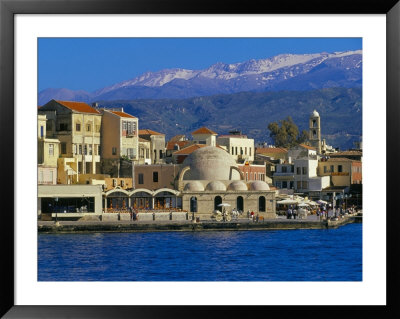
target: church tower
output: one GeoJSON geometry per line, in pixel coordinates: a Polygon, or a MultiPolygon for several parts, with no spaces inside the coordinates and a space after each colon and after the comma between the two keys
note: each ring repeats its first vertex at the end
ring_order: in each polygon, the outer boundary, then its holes
{"type": "Polygon", "coordinates": [[[311,145],[312,146],[316,148],[318,154],[321,154],[321,133],[320,118],[319,113],[315,110],[314,110],[311,115],[309,121],[309,141],[311,145]]]}

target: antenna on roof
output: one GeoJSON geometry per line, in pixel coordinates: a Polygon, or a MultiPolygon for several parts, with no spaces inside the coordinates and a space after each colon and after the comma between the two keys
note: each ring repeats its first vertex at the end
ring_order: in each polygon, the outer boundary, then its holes
{"type": "Polygon", "coordinates": [[[99,104],[97,102],[93,102],[92,105],[93,108],[98,109],[99,108],[99,104]]]}

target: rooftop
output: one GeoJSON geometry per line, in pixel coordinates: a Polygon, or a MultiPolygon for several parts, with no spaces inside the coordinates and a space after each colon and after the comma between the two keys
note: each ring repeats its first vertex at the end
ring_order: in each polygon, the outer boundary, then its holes
{"type": "Polygon", "coordinates": [[[173,150],[175,145],[177,145],[181,148],[188,144],[189,143],[191,142],[189,141],[169,141],[167,144],[166,149],[169,150],[173,150]]]}
{"type": "Polygon", "coordinates": [[[196,150],[203,147],[204,147],[208,146],[204,144],[194,144],[187,147],[173,153],[175,155],[186,155],[190,154],[196,150]]]}
{"type": "Polygon", "coordinates": [[[283,148],[274,148],[270,147],[272,148],[256,148],[256,153],[263,154],[280,153],[287,153],[288,151],[287,149],[283,148]]]}
{"type": "Polygon", "coordinates": [[[66,101],[54,100],[58,103],[64,106],[73,111],[82,113],[101,114],[100,112],[86,103],[82,102],[66,101]]]}
{"type": "Polygon", "coordinates": [[[299,144],[299,146],[310,150],[316,150],[316,148],[310,146],[305,144],[299,144]]]}
{"type": "Polygon", "coordinates": [[[203,127],[191,133],[192,135],[201,134],[205,134],[218,135],[218,134],[211,130],[206,127],[203,127]]]}
{"type": "Polygon", "coordinates": [[[159,133],[149,129],[141,129],[143,130],[139,130],[139,135],[164,135],[166,134],[159,133]]]}
{"type": "Polygon", "coordinates": [[[112,113],[121,117],[133,118],[137,118],[127,113],[118,111],[109,111],[112,113]]]}

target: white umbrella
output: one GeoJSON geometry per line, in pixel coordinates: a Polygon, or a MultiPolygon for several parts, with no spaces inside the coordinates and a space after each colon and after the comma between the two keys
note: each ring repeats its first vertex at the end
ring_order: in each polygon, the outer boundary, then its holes
{"type": "Polygon", "coordinates": [[[226,203],[222,203],[218,205],[216,206],[231,206],[231,205],[226,203]]]}
{"type": "Polygon", "coordinates": [[[299,202],[298,200],[290,199],[284,199],[286,200],[277,201],[277,204],[298,204],[299,202]]]}
{"type": "Polygon", "coordinates": [[[303,207],[309,206],[309,204],[305,203],[300,203],[296,206],[303,207]]]}
{"type": "Polygon", "coordinates": [[[322,204],[327,204],[329,203],[323,200],[318,200],[317,203],[322,204]]]}

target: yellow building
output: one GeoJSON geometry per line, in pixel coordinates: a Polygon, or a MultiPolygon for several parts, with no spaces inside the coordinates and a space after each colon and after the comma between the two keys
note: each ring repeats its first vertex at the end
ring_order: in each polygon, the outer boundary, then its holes
{"type": "Polygon", "coordinates": [[[333,186],[350,186],[353,184],[362,184],[362,165],[361,161],[352,160],[347,158],[330,158],[323,161],[318,162],[318,176],[331,176],[331,182],[333,186]]]}
{"type": "Polygon", "coordinates": [[[77,160],[77,174],[95,174],[100,171],[100,163],[101,123],[102,114],[96,109],[83,102],[78,102],[51,100],[39,109],[39,113],[47,115],[47,134],[52,136],[60,140],[60,158],[73,158],[77,160]]]}
{"type": "Polygon", "coordinates": [[[138,118],[124,112],[123,109],[113,110],[102,109],[103,118],[102,119],[102,157],[105,159],[118,159],[121,157],[126,157],[134,161],[138,161],[138,118]]]}
{"type": "Polygon", "coordinates": [[[57,139],[51,139],[46,137],[46,121],[47,123],[46,115],[38,115],[38,184],[57,184],[57,161],[59,154],[59,145],[60,141],[57,139]]]}

